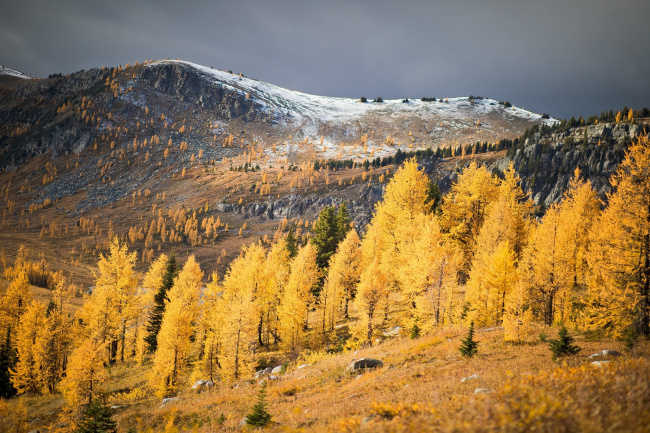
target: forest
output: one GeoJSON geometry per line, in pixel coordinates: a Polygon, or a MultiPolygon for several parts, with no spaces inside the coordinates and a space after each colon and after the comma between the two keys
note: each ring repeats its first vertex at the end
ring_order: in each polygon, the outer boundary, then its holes
{"type": "Polygon", "coordinates": [[[437,201],[433,184],[411,157],[395,173],[363,234],[353,228],[345,205],[325,207],[314,224],[311,237],[295,237],[293,231],[245,246],[222,278],[215,273],[206,277],[194,256],[179,264],[173,253],[155,256],[142,280],[135,273],[136,252],[130,252],[127,244],[116,237],[100,258],[92,292],[85,296],[83,306],[71,315],[65,308],[73,293],[62,277],[54,279],[52,301],[47,305],[34,300],[29,287],[39,266],[29,260],[23,248],[12,266],[5,265],[4,276],[8,284],[0,301],[0,391],[5,399],[15,394],[62,394],[71,417],[103,396],[103,383],[111,366],[127,363],[147,365],[149,390],[161,398],[173,396],[197,379],[208,379],[228,387],[268,366],[271,358],[291,361],[307,353],[350,351],[378,344],[387,331],[401,327],[413,338],[443,332],[446,328],[473,325],[479,328],[503,327],[503,340],[520,345],[537,338],[532,326],[560,324],[594,338],[611,337],[631,344],[650,335],[650,138],[637,137],[611,180],[612,190],[603,202],[577,169],[561,203],[548,207],[541,217],[520,187],[520,180],[512,166],[499,177],[473,162],[460,174],[448,194],[437,201]]]}

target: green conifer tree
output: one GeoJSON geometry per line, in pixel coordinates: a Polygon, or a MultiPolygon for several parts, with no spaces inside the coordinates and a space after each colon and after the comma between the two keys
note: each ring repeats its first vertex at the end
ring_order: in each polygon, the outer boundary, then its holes
{"type": "Polygon", "coordinates": [[[560,330],[558,334],[558,339],[554,340],[549,340],[549,346],[552,352],[552,359],[555,361],[558,357],[576,354],[581,350],[581,348],[573,344],[573,337],[570,336],[565,326],[563,325],[560,330]]]}
{"type": "Polygon", "coordinates": [[[293,228],[290,228],[285,240],[286,248],[289,253],[289,258],[294,258],[297,254],[298,250],[297,241],[294,234],[293,228]]]}
{"type": "Polygon", "coordinates": [[[334,206],[326,206],[319,214],[318,219],[314,225],[312,243],[316,249],[317,253],[317,265],[322,270],[326,269],[330,258],[336,250],[339,240],[339,226],[334,206]]]}
{"type": "Polygon", "coordinates": [[[10,369],[15,368],[16,360],[16,352],[12,345],[11,337],[11,328],[10,325],[7,329],[6,339],[0,348],[0,397],[4,398],[8,398],[16,394],[17,390],[12,386],[10,369]]]}
{"type": "Polygon", "coordinates": [[[461,345],[458,349],[463,357],[473,357],[478,351],[478,342],[473,339],[474,329],[474,322],[472,321],[467,335],[465,339],[461,341],[461,345]]]}
{"type": "Polygon", "coordinates": [[[167,299],[167,294],[173,285],[174,280],[178,274],[178,267],[175,258],[174,252],[172,252],[168,259],[165,273],[163,277],[162,284],[154,298],[154,303],[147,328],[148,335],[146,336],[145,340],[150,351],[155,352],[157,348],[157,337],[160,329],[165,308],[165,303],[167,299]]]}
{"type": "Polygon", "coordinates": [[[117,423],[113,420],[111,418],[114,412],[111,408],[98,400],[94,400],[83,412],[83,420],[79,423],[77,431],[79,433],[116,433],[117,431],[116,427],[117,423]]]}
{"type": "Polygon", "coordinates": [[[266,394],[266,381],[261,387],[258,396],[258,402],[254,405],[252,409],[252,413],[248,414],[245,419],[246,424],[256,427],[265,427],[271,423],[272,416],[267,410],[267,404],[265,400],[266,394]]]}

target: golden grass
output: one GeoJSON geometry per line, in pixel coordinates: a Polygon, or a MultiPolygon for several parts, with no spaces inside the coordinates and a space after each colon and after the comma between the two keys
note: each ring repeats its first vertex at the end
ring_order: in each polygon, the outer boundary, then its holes
{"type": "MultiPolygon", "coordinates": [[[[452,328],[414,340],[399,336],[375,346],[339,354],[320,354],[309,356],[312,365],[299,369],[305,358],[290,363],[287,372],[268,386],[269,410],[276,424],[268,431],[533,431],[591,431],[600,422],[612,430],[644,431],[638,419],[650,419],[650,362],[646,361],[650,350],[649,342],[643,342],[633,351],[601,369],[592,366],[587,356],[606,348],[622,351],[621,343],[608,340],[588,341],[578,335],[576,342],[583,348],[580,354],[554,364],[547,343],[534,342],[522,346],[503,343],[503,331],[498,329],[475,334],[480,342],[478,355],[470,359],[462,358],[458,351],[459,342],[466,332],[465,328],[452,328]],[[346,370],[351,361],[362,357],[373,357],[384,361],[384,367],[360,375],[346,370]],[[491,394],[474,394],[476,387],[494,390],[491,394]],[[480,378],[461,383],[461,379],[476,373],[480,378]]],[[[256,401],[259,382],[252,379],[242,380],[230,386],[218,382],[215,389],[199,394],[190,391],[189,372],[178,403],[161,407],[160,401],[147,390],[146,381],[150,366],[128,364],[112,367],[106,387],[111,404],[124,404],[115,415],[120,432],[133,427],[138,431],[226,431],[235,429],[256,401]],[[218,420],[222,413],[226,419],[222,426],[218,420]]],[[[63,402],[59,395],[25,398],[32,426],[48,426],[54,422],[63,402]]],[[[18,398],[8,401],[9,410],[16,409],[18,398]]],[[[543,329],[547,335],[556,335],[556,329],[543,329]]]]}

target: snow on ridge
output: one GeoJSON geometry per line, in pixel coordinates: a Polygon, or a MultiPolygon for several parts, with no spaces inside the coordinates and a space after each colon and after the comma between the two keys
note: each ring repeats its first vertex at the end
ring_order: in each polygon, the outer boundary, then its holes
{"type": "Polygon", "coordinates": [[[0,64],[0,75],[6,75],[20,78],[25,79],[31,79],[35,78],[31,76],[4,66],[0,64]]]}
{"type": "Polygon", "coordinates": [[[313,129],[313,120],[321,123],[332,122],[340,123],[352,121],[373,113],[389,116],[394,115],[413,115],[425,118],[445,118],[464,119],[475,118],[479,115],[501,110],[506,114],[531,121],[554,123],[556,119],[542,119],[541,115],[518,107],[505,108],[495,100],[486,98],[469,101],[467,97],[448,98],[443,102],[424,102],[419,99],[411,99],[405,104],[402,99],[386,100],[382,103],[367,102],[363,103],[358,99],[320,96],[294,91],[261,81],[256,80],[186,61],[176,60],[161,60],[150,63],[149,66],[160,64],[183,64],[196,70],[214,82],[245,95],[249,94],[262,105],[267,113],[289,117],[291,122],[298,124],[312,124],[309,129],[313,129]]]}

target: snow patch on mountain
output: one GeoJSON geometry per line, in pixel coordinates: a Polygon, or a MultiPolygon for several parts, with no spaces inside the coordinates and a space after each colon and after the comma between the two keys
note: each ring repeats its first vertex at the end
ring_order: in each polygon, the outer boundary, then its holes
{"type": "Polygon", "coordinates": [[[31,76],[4,66],[0,64],[0,75],[6,75],[19,78],[26,79],[31,79],[35,78],[31,76]]]}
{"type": "MultiPolygon", "coordinates": [[[[206,79],[210,79],[216,84],[229,88],[255,99],[263,106],[267,114],[276,117],[283,117],[296,126],[300,125],[306,136],[313,136],[318,129],[318,123],[342,123],[354,121],[366,116],[418,116],[424,119],[439,119],[467,120],[486,114],[500,111],[512,116],[532,121],[543,121],[542,116],[522,108],[515,107],[505,108],[495,100],[486,98],[471,101],[466,97],[447,98],[444,102],[425,102],[418,99],[408,99],[407,103],[400,99],[361,103],[359,99],[330,97],[313,95],[291,90],[228,72],[181,60],[161,60],[148,65],[172,63],[186,65],[200,72],[206,79]]],[[[556,119],[551,118],[544,121],[552,124],[556,119]]]]}

